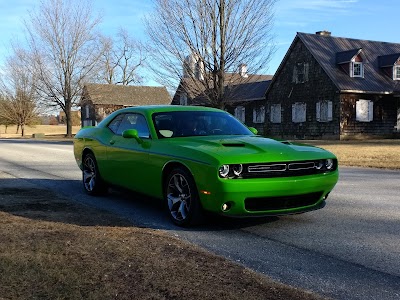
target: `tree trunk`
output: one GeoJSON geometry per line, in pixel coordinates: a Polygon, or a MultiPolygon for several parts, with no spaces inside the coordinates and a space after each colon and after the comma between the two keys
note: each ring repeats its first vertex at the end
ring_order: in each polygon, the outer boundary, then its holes
{"type": "Polygon", "coordinates": [[[18,123],[17,126],[16,134],[20,133],[19,132],[20,125],[18,123]]]}
{"type": "Polygon", "coordinates": [[[66,100],[67,105],[65,107],[65,112],[66,120],[67,130],[66,137],[72,137],[72,126],[71,109],[71,101],[66,100]]]}
{"type": "Polygon", "coordinates": [[[21,135],[23,138],[25,131],[25,125],[23,124],[21,124],[21,135]]]}

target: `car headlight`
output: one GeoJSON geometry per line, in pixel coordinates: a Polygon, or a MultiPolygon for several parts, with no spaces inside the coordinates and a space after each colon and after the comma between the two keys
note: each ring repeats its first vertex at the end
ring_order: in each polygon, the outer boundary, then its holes
{"type": "Polygon", "coordinates": [[[315,165],[316,169],[320,170],[324,167],[325,163],[323,160],[321,160],[315,163],[315,165]]]}
{"type": "Polygon", "coordinates": [[[228,177],[230,168],[229,169],[229,165],[222,165],[219,169],[219,175],[224,178],[228,177]]]}
{"type": "Polygon", "coordinates": [[[328,159],[325,161],[325,165],[326,169],[331,170],[333,168],[334,164],[334,163],[333,159],[328,159]]]}
{"type": "Polygon", "coordinates": [[[238,165],[233,165],[232,168],[233,172],[235,176],[240,176],[243,170],[243,165],[241,164],[236,164],[238,165]]]}
{"type": "Polygon", "coordinates": [[[223,165],[219,167],[219,176],[222,178],[235,178],[240,177],[243,171],[243,165],[241,164],[234,164],[230,165],[223,165]]]}

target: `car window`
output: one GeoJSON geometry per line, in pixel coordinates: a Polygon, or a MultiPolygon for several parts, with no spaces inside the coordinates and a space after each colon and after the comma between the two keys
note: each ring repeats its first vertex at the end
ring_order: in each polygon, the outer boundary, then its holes
{"type": "Polygon", "coordinates": [[[118,128],[123,118],[124,118],[124,114],[120,114],[114,118],[109,124],[108,127],[113,133],[117,133],[118,128]]]}
{"type": "Polygon", "coordinates": [[[128,129],[136,129],[138,132],[139,137],[145,138],[149,138],[150,135],[146,120],[144,116],[139,114],[129,113],[123,115],[123,119],[122,119],[116,132],[116,134],[121,135],[122,135],[123,131],[127,130],[128,129]]]}
{"type": "Polygon", "coordinates": [[[183,137],[194,136],[228,135],[253,135],[248,128],[230,114],[223,112],[197,111],[176,111],[174,112],[169,112],[157,113],[153,115],[153,119],[157,133],[159,138],[183,137]]]}

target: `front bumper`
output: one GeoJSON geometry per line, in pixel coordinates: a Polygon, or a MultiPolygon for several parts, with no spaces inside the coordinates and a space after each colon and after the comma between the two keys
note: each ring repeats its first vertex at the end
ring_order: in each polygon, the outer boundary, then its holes
{"type": "Polygon", "coordinates": [[[338,171],[330,173],[297,177],[275,178],[245,179],[235,179],[219,180],[214,189],[200,192],[200,198],[204,209],[212,212],[234,217],[247,216],[260,216],[293,214],[300,213],[321,208],[325,205],[325,200],[336,184],[338,179],[338,171]]]}

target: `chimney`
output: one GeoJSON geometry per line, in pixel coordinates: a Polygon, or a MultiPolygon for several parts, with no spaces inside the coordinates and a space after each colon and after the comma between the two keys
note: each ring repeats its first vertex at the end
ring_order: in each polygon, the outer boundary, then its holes
{"type": "Polygon", "coordinates": [[[324,31],[320,31],[316,32],[316,35],[325,36],[331,36],[331,32],[326,30],[322,30],[324,31]]]}
{"type": "Polygon", "coordinates": [[[241,77],[246,78],[248,77],[247,70],[247,65],[242,63],[242,64],[239,65],[239,73],[241,77]]]}

